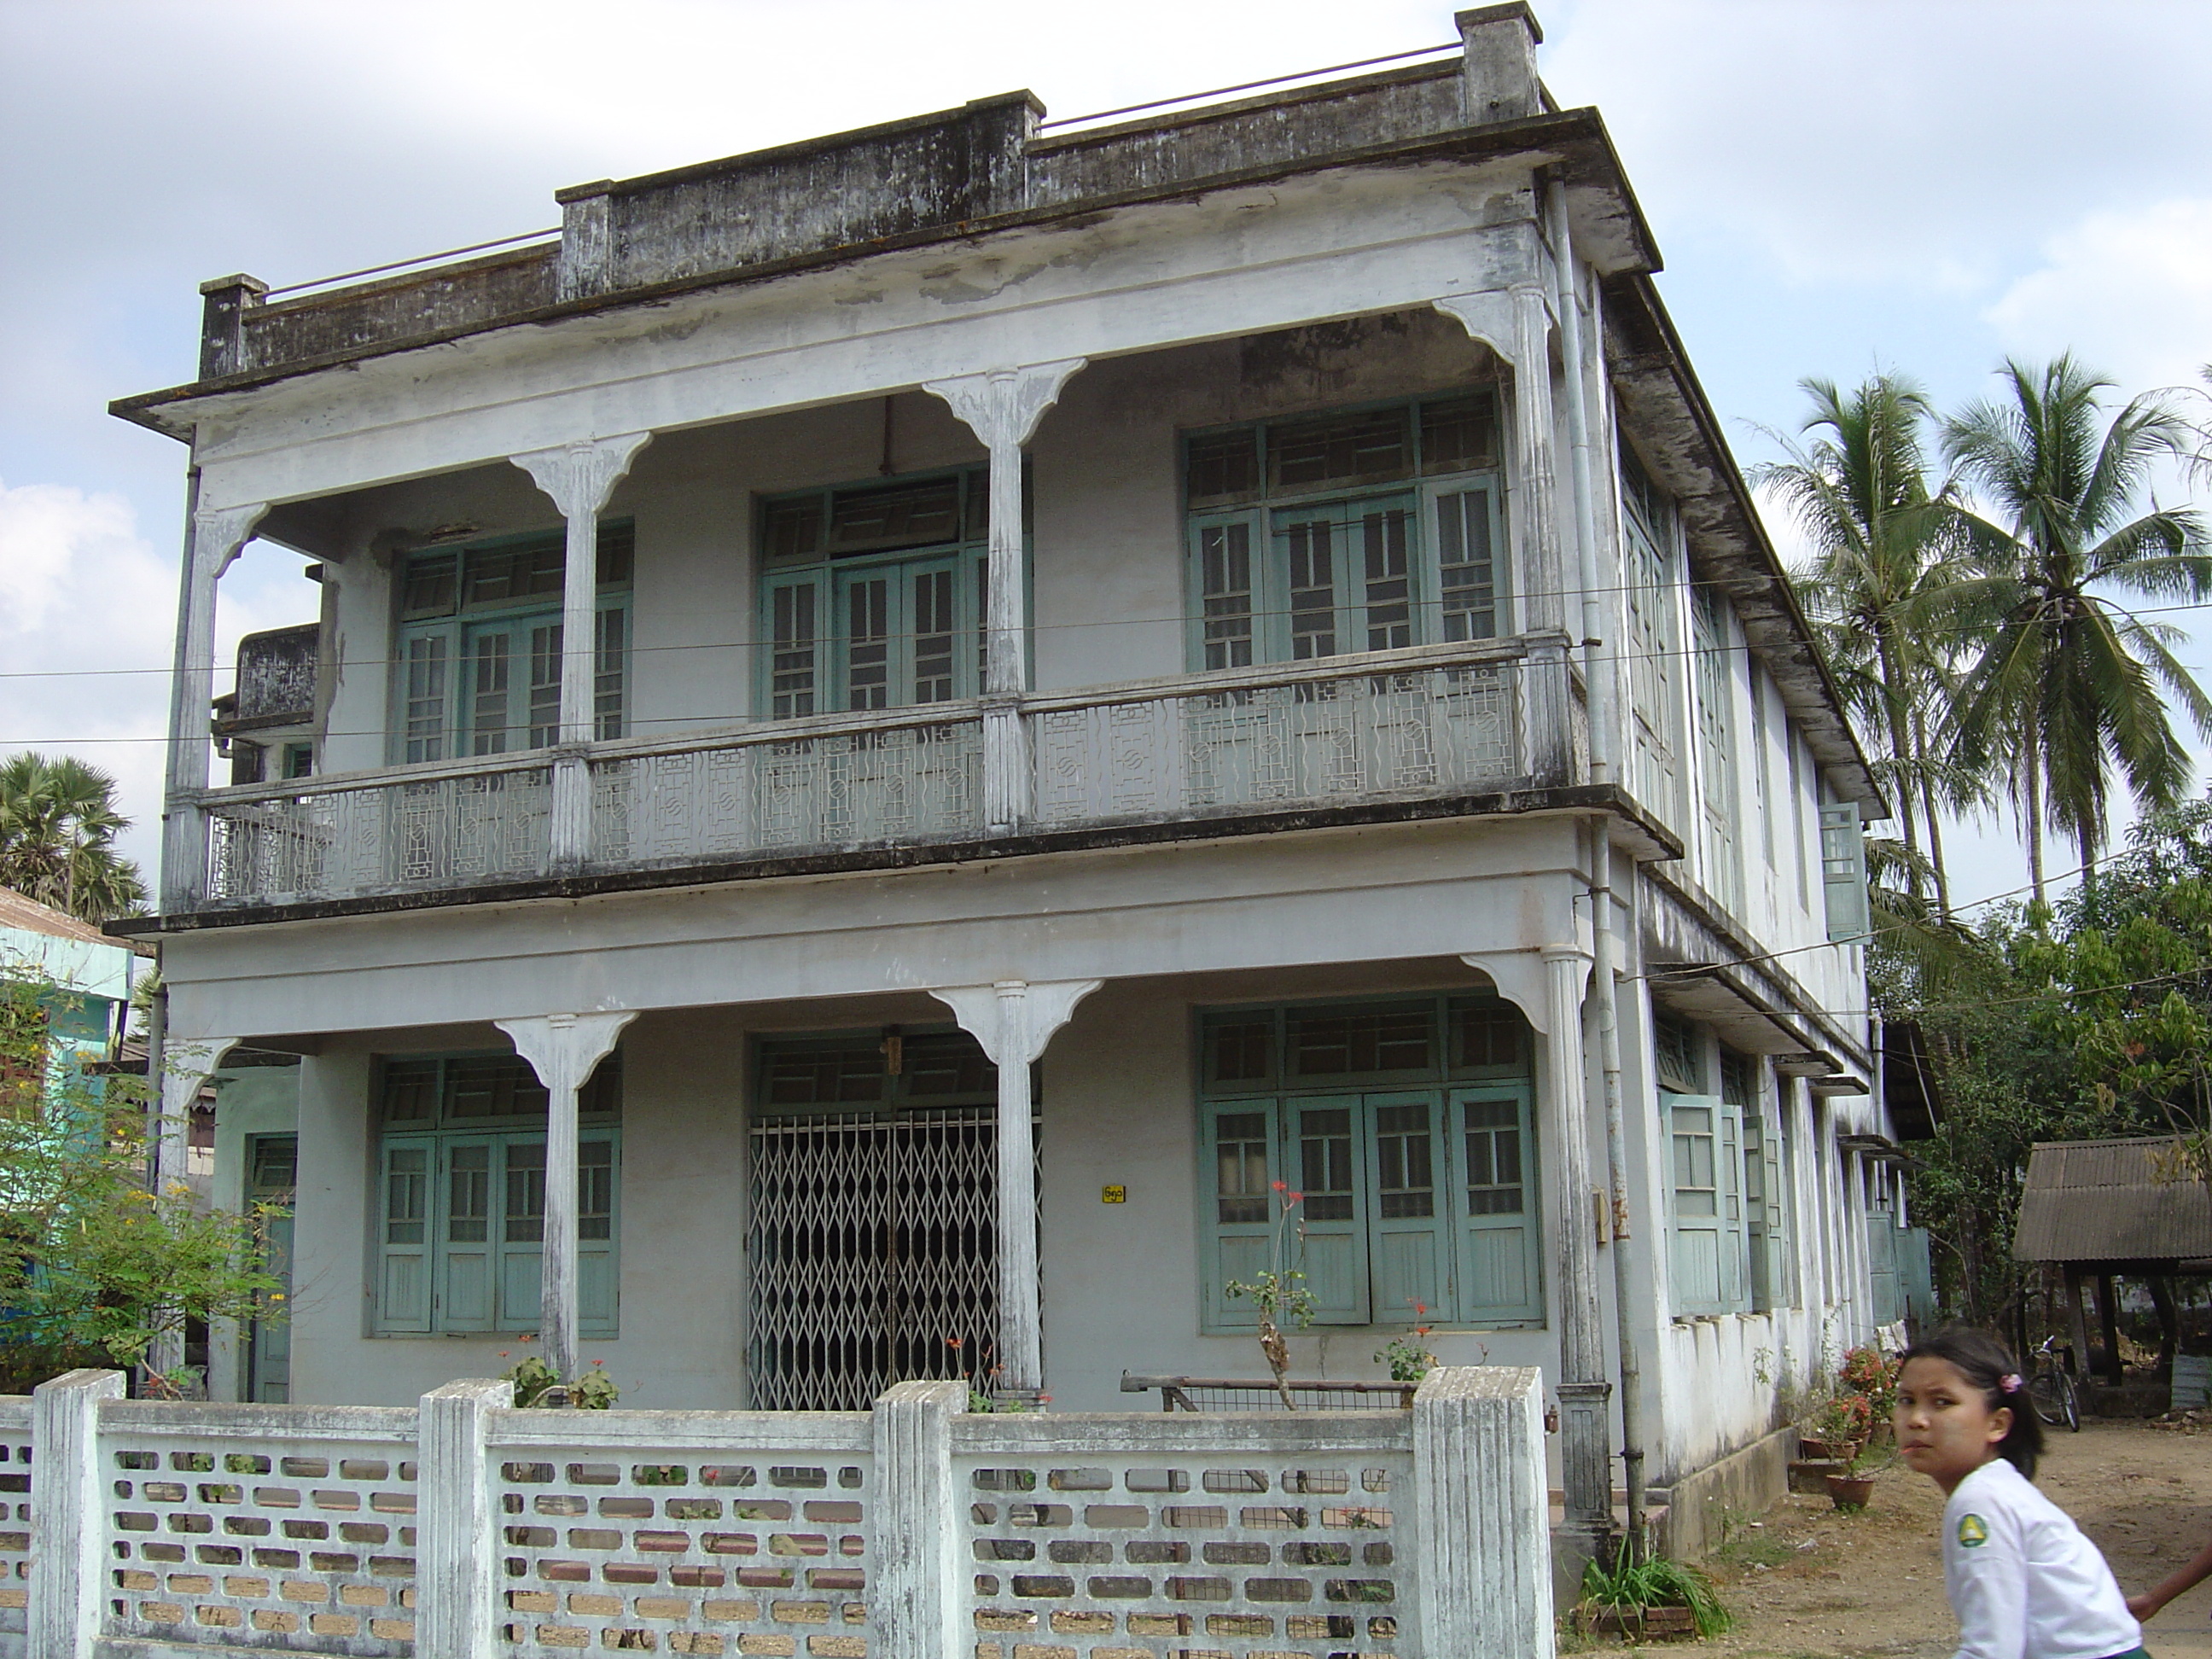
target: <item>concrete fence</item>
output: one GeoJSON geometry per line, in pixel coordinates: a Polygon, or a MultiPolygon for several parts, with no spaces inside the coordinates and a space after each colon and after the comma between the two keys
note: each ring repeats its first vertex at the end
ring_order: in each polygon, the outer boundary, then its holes
{"type": "Polygon", "coordinates": [[[1523,1368],[1444,1368],[1423,1382],[1410,1413],[969,1414],[960,1382],[899,1383],[864,1413],[514,1410],[504,1382],[457,1381],[406,1408],[179,1404],[125,1401],[119,1374],[77,1370],[1,1406],[0,1656],[151,1659],[194,1650],[483,1659],[603,1650],[817,1659],[1470,1659],[1551,1655],[1553,1620],[1540,1373],[1523,1368]]]}

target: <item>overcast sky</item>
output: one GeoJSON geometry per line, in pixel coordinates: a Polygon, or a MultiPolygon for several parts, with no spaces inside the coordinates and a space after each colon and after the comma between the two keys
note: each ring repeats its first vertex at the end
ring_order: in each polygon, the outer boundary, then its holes
{"type": "MultiPolygon", "coordinates": [[[[1024,85],[1063,116],[1450,40],[1449,8],[1396,0],[1121,0],[1110,7],[943,0],[933,4],[747,0],[311,4],[292,0],[0,0],[0,747],[74,751],[118,774],[135,856],[153,857],[182,501],[182,447],[105,415],[109,398],[189,380],[196,368],[200,280],[240,270],[280,285],[557,223],[552,191],[946,106],[1024,85]]],[[[2189,0],[1550,0],[1540,68],[1560,103],[1601,109],[1667,259],[1660,285],[1741,459],[1772,454],[1758,428],[1796,428],[1803,375],[1856,379],[1878,365],[1917,375],[1947,407],[1986,394],[2002,357],[2074,349],[2133,392],[2190,380],[2212,356],[2212,5],[2189,0]]],[[[238,634],[313,615],[297,556],[257,545],[223,582],[222,657],[238,634]]],[[[1964,899],[2021,879],[2008,826],[1972,841],[1955,885],[1964,899]]]]}

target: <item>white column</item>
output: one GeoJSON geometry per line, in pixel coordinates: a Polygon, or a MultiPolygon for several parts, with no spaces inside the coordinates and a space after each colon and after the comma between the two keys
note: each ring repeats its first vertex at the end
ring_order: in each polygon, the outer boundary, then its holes
{"type": "Polygon", "coordinates": [[[579,1376],[577,1248],[578,1093],[635,1014],[626,1012],[539,1016],[495,1021],[513,1040],[517,1053],[529,1063],[549,1094],[541,1265],[541,1346],[546,1361],[564,1382],[579,1376]]]}
{"type": "MultiPolygon", "coordinates": [[[[190,1114],[203,1086],[239,1039],[225,1036],[187,1040],[168,1036],[161,1046],[161,1076],[149,1079],[149,1129],[153,1141],[151,1164],[152,1186],[157,1195],[168,1196],[188,1176],[190,1114]]],[[[184,1334],[181,1327],[157,1333],[144,1360],[149,1370],[167,1375],[183,1364],[184,1334]]]]}
{"type": "Polygon", "coordinates": [[[1550,945],[1541,951],[1547,972],[1549,1030],[1546,1040],[1546,1139],[1559,1165],[1560,1183],[1559,1322],[1563,1482],[1569,1524],[1608,1529],[1612,1520],[1608,1397],[1596,1268],[1596,1241],[1600,1206],[1607,1202],[1590,1178],[1588,1101],[1581,1011],[1591,958],[1577,945],[1550,945]]]}
{"type": "Polygon", "coordinates": [[[580,751],[594,736],[593,712],[596,674],[597,523],[607,500],[652,434],[638,431],[509,457],[556,504],[566,523],[560,715],[562,750],[554,760],[550,847],[554,867],[573,869],[589,860],[591,837],[589,764],[580,751]]]}
{"type": "Polygon", "coordinates": [[[985,445],[990,457],[987,639],[983,729],[986,823],[994,832],[1009,832],[1029,816],[1031,793],[1025,739],[1018,702],[1027,687],[1027,580],[1023,544],[1022,452],[1066,381],[1086,361],[1079,358],[1003,368],[925,383],[925,389],[943,399],[985,445]]]}
{"type": "Polygon", "coordinates": [[[421,1504],[415,1651],[442,1659],[491,1659],[496,1650],[500,1520],[495,1506],[489,1468],[489,1413],[513,1406],[513,1386],[505,1380],[453,1381],[421,1397],[418,1411],[418,1491],[421,1504]]]}
{"type": "Polygon", "coordinates": [[[875,1458],[875,1559],[868,1604],[872,1654],[878,1659],[938,1659],[963,1651],[958,1534],[961,1496],[954,1483],[951,1442],[952,1420],[967,1408],[967,1383],[960,1381],[910,1381],[896,1384],[876,1401],[872,1421],[875,1458]]]}
{"type": "Polygon", "coordinates": [[[1520,598],[1522,631],[1538,636],[1523,666],[1526,729],[1522,738],[1529,775],[1540,784],[1562,784],[1573,781],[1566,650],[1570,617],[1565,601],[1567,578],[1559,532],[1549,342],[1553,319],[1548,298],[1540,284],[1527,283],[1510,289],[1440,298],[1432,303],[1495,352],[1512,371],[1509,410],[1514,456],[1506,490],[1514,585],[1520,598]]]}
{"type": "Polygon", "coordinates": [[[189,909],[206,893],[208,848],[205,817],[198,798],[209,786],[217,584],[267,510],[264,503],[252,503],[220,508],[196,508],[191,513],[181,575],[171,703],[161,887],[163,910],[189,909]]]}
{"type": "Polygon", "coordinates": [[[102,1622],[107,1574],[104,1500],[106,1488],[98,1456],[98,1413],[101,1401],[123,1398],[125,1381],[120,1371],[76,1369],[35,1388],[33,1425],[37,1516],[30,1565],[27,1651],[31,1659],[77,1659],[94,1653],[102,1622]]]}
{"type": "Polygon", "coordinates": [[[1042,1388],[1041,1279],[1038,1255],[1030,1067],[1080,1000],[1100,987],[1097,980],[1033,982],[1006,979],[993,985],[934,989],[933,994],[951,1007],[960,1025],[974,1036],[997,1068],[999,1350],[1001,1386],[1009,1392],[1034,1393],[1042,1388]]]}
{"type": "Polygon", "coordinates": [[[1455,1659],[1549,1659],[1556,1650],[1540,1371],[1534,1367],[1437,1367],[1426,1374],[1415,1395],[1413,1409],[1414,1480],[1411,1501],[1422,1650],[1455,1659]]]}

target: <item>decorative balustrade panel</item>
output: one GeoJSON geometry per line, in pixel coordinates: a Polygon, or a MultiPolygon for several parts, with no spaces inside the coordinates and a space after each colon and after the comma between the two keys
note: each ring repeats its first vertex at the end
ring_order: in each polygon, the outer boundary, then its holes
{"type": "Polygon", "coordinates": [[[1081,1444],[1082,1419],[1060,1419],[1054,1446],[1035,1451],[972,1449],[982,1424],[960,1425],[955,1466],[975,1659],[1321,1659],[1418,1655],[1419,1649],[1411,1532],[1412,1429],[1407,1415],[1346,1435],[1326,1413],[1306,1413],[1285,1433],[1212,1424],[1213,1447],[1181,1424],[1133,1434],[1118,1425],[1081,1444]]]}
{"type": "Polygon", "coordinates": [[[209,897],[216,901],[290,902],[351,897],[384,891],[432,889],[539,876],[550,865],[550,769],[539,768],[420,779],[280,798],[210,805],[209,897]]]}
{"type": "Polygon", "coordinates": [[[594,762],[592,858],[605,864],[683,862],[742,857],[779,849],[943,839],[980,830],[981,748],[980,722],[971,720],[732,744],[678,752],[594,762]]]}
{"type": "MultiPolygon", "coordinates": [[[[501,1528],[501,1635],[516,1654],[538,1656],[603,1649],[813,1659],[866,1659],[874,1474],[868,1414],[748,1415],[763,1434],[702,1445],[702,1437],[656,1443],[619,1432],[625,1413],[570,1415],[575,1445],[514,1433],[511,1426],[552,1413],[521,1413],[495,1418],[492,1482],[501,1528]],[[821,1431],[805,1444],[791,1432],[805,1425],[821,1431]],[[614,1437],[588,1432],[613,1418],[614,1437]]],[[[651,1413],[678,1425],[707,1413],[651,1413]]]]}
{"type": "Polygon", "coordinates": [[[413,1652],[417,1501],[413,1410],[355,1410],[350,1416],[392,1419],[395,1432],[368,1436],[255,1431],[246,1417],[314,1416],[313,1408],[253,1407],[224,1432],[165,1432],[155,1407],[106,1407],[98,1450],[108,1559],[107,1635],[350,1656],[405,1656],[413,1652]],[[112,1421],[127,1411],[148,1422],[143,1429],[112,1421]]]}
{"type": "Polygon", "coordinates": [[[1511,662],[1414,669],[1038,711],[1032,718],[1037,818],[1047,825],[1238,807],[1343,803],[1364,798],[1455,793],[1501,786],[1522,775],[1511,662]]]}
{"type": "Polygon", "coordinates": [[[31,1401],[26,1397],[0,1399],[0,1634],[21,1633],[26,1631],[31,1549],[34,1525],[31,1474],[32,1445],[31,1401]]]}
{"type": "MultiPolygon", "coordinates": [[[[1480,657],[1388,659],[1362,672],[1280,671],[1290,678],[1193,677],[1153,696],[1078,702],[1066,696],[1038,697],[1025,714],[1028,744],[1008,744],[1000,792],[987,787],[982,721],[971,705],[948,708],[941,721],[891,710],[877,726],[840,715],[834,729],[758,727],[678,750],[630,744],[590,753],[588,868],[601,871],[720,862],[806,849],[925,844],[984,834],[987,800],[1030,799],[1034,828],[1488,792],[1531,773],[1521,662],[1486,641],[1480,657]],[[1014,787],[1028,766],[1031,788],[1014,787]]],[[[532,879],[552,870],[553,768],[506,762],[504,770],[437,772],[370,782],[303,781],[297,793],[214,792],[204,799],[209,828],[207,902],[216,904],[301,902],[532,879]]]]}

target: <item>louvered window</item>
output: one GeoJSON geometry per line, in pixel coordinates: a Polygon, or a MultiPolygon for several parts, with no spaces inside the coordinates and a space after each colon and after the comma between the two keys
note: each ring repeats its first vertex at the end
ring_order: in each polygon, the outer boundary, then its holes
{"type": "Polygon", "coordinates": [[[1490,392],[1260,424],[1190,436],[1184,449],[1189,565],[1190,665],[1197,672],[1388,650],[1436,641],[1481,640],[1508,631],[1496,403],[1490,392]]]}
{"type": "Polygon", "coordinates": [[[1434,1319],[1505,1327],[1542,1323],[1527,1027],[1515,1009],[1491,999],[1429,998],[1217,1012],[1201,1018],[1200,1055],[1206,1090],[1201,1176],[1208,1203],[1206,1328],[1249,1329],[1255,1318],[1249,1299],[1229,1297],[1226,1287],[1272,1267],[1304,1273],[1322,1324],[1401,1324],[1434,1319]]]}
{"type": "MultiPolygon", "coordinates": [[[[547,1095],[526,1062],[509,1054],[390,1059],[382,1066],[375,1326],[380,1335],[531,1331],[540,1325],[547,1095]]],[[[611,1056],[599,1066],[579,1099],[578,1244],[580,1333],[611,1338],[617,1331],[620,1057],[611,1056]]]]}
{"type": "MultiPolygon", "coordinates": [[[[402,579],[393,758],[406,763],[510,753],[547,746],[559,741],[560,694],[564,660],[562,594],[566,548],[562,532],[546,532],[416,556],[409,560],[402,579]]],[[[634,562],[634,529],[627,522],[601,526],[598,543],[599,595],[593,641],[591,707],[594,737],[603,740],[622,738],[628,731],[629,595],[634,562]]]]}
{"type": "Polygon", "coordinates": [[[817,489],[771,498],[762,507],[761,624],[764,640],[760,705],[772,720],[842,710],[890,709],[974,696],[982,690],[988,526],[988,471],[972,467],[939,475],[817,489]]]}

